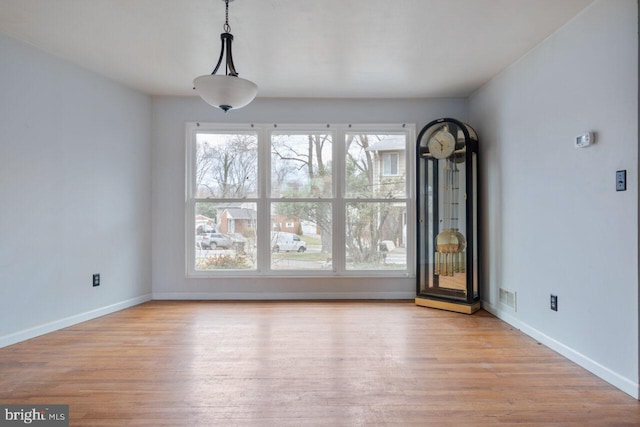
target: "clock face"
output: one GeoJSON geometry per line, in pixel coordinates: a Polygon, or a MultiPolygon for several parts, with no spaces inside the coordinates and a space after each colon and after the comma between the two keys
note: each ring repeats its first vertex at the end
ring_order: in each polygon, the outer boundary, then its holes
{"type": "Polygon", "coordinates": [[[443,159],[449,157],[454,151],[456,142],[454,136],[447,130],[441,129],[433,134],[429,140],[427,145],[430,153],[434,158],[439,159],[443,159]]]}

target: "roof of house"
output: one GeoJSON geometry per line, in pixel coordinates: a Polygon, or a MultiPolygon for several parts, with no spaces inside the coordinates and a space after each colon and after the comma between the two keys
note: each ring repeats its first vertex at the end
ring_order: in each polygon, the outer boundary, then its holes
{"type": "Polygon", "coordinates": [[[367,148],[366,147],[366,151],[401,151],[405,150],[406,142],[405,135],[388,135],[384,137],[384,138],[367,148]]]}
{"type": "Polygon", "coordinates": [[[255,210],[244,208],[226,208],[225,210],[230,218],[235,219],[245,219],[252,220],[256,219],[257,215],[255,210]]]}

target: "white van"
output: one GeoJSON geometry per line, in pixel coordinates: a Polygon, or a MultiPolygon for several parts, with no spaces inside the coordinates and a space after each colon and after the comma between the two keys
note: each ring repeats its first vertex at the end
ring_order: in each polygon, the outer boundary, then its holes
{"type": "Polygon", "coordinates": [[[299,236],[293,233],[283,232],[271,232],[271,244],[272,252],[287,251],[306,252],[306,243],[303,239],[302,241],[299,236]]]}

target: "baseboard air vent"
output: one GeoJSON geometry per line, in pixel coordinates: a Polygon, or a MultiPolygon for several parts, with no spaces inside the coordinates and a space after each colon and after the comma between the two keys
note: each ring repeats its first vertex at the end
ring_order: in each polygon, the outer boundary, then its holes
{"type": "Polygon", "coordinates": [[[517,311],[516,298],[516,292],[508,290],[503,288],[499,288],[499,300],[501,304],[512,309],[513,311],[517,311]]]}

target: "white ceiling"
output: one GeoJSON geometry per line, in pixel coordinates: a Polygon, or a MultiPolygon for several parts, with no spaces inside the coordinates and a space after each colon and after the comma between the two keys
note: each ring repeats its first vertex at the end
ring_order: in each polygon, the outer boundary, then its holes
{"type": "MultiPolygon", "coordinates": [[[[590,4],[594,0],[235,0],[230,3],[230,25],[234,38],[234,61],[239,75],[258,84],[260,97],[407,98],[466,96],[520,57],[590,4]]],[[[192,80],[198,75],[210,73],[218,59],[224,16],[224,2],[220,0],[0,0],[0,31],[144,92],[155,95],[193,95],[192,80]]]]}

